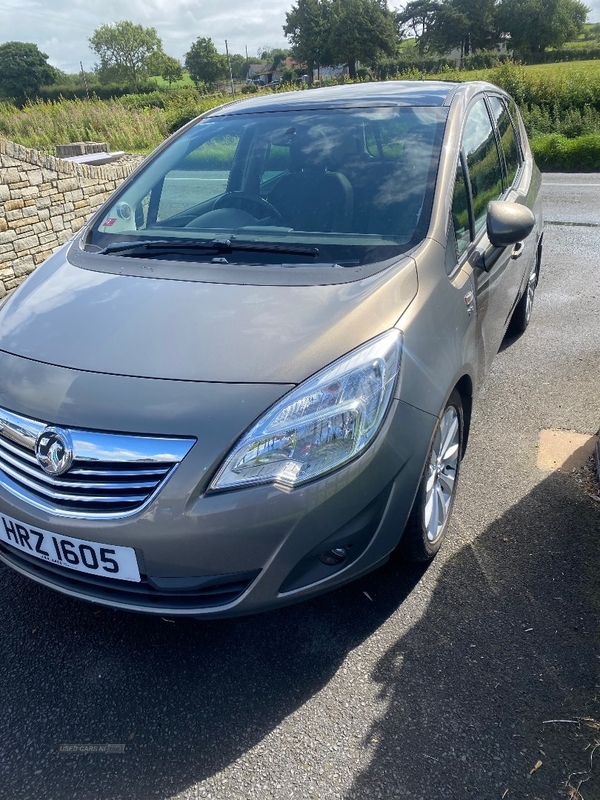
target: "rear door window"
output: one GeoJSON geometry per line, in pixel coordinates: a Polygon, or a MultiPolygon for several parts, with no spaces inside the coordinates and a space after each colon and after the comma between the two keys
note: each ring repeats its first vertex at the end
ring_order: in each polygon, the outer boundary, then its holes
{"type": "Polygon", "coordinates": [[[516,177],[521,165],[521,155],[512,121],[507,107],[502,99],[496,96],[491,96],[489,99],[492,112],[496,122],[507,174],[506,187],[509,188],[514,184],[516,177]]]}

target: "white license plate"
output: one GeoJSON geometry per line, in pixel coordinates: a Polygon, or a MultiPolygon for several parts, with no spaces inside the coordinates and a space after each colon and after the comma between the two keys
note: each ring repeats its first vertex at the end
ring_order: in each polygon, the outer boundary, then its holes
{"type": "Polygon", "coordinates": [[[89,574],[105,577],[136,582],[141,581],[135,550],[130,547],[108,545],[61,535],[45,530],[28,526],[19,521],[0,513],[0,540],[32,556],[53,564],[89,574]]]}

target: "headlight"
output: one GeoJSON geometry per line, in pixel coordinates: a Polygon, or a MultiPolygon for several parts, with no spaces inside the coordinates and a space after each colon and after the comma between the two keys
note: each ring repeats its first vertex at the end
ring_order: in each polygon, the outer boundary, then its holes
{"type": "Polygon", "coordinates": [[[393,328],[338,360],[301,384],[274,405],[236,444],[210,485],[210,489],[217,490],[267,483],[273,483],[292,488],[314,479],[341,466],[361,453],[374,438],[381,425],[391,400],[399,372],[402,346],[402,333],[393,328]]]}

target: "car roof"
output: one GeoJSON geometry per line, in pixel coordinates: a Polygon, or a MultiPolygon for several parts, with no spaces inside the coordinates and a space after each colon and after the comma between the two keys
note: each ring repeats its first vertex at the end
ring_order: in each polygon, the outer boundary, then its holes
{"type": "Polygon", "coordinates": [[[285,92],[232,102],[213,110],[206,116],[215,116],[276,111],[329,108],[345,108],[395,106],[407,106],[438,107],[444,105],[454,91],[465,84],[456,82],[434,81],[386,81],[351,84],[285,92]]]}

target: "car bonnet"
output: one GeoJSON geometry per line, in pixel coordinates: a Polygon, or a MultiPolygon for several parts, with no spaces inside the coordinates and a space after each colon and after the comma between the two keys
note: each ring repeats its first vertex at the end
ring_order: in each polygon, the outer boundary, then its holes
{"type": "Polygon", "coordinates": [[[409,257],[375,275],[352,282],[324,285],[249,285],[149,278],[93,271],[70,264],[63,248],[42,265],[14,294],[0,310],[0,350],[48,364],[80,370],[126,376],[193,381],[240,383],[297,383],[355,347],[393,326],[418,292],[415,262],[409,257]]]}

